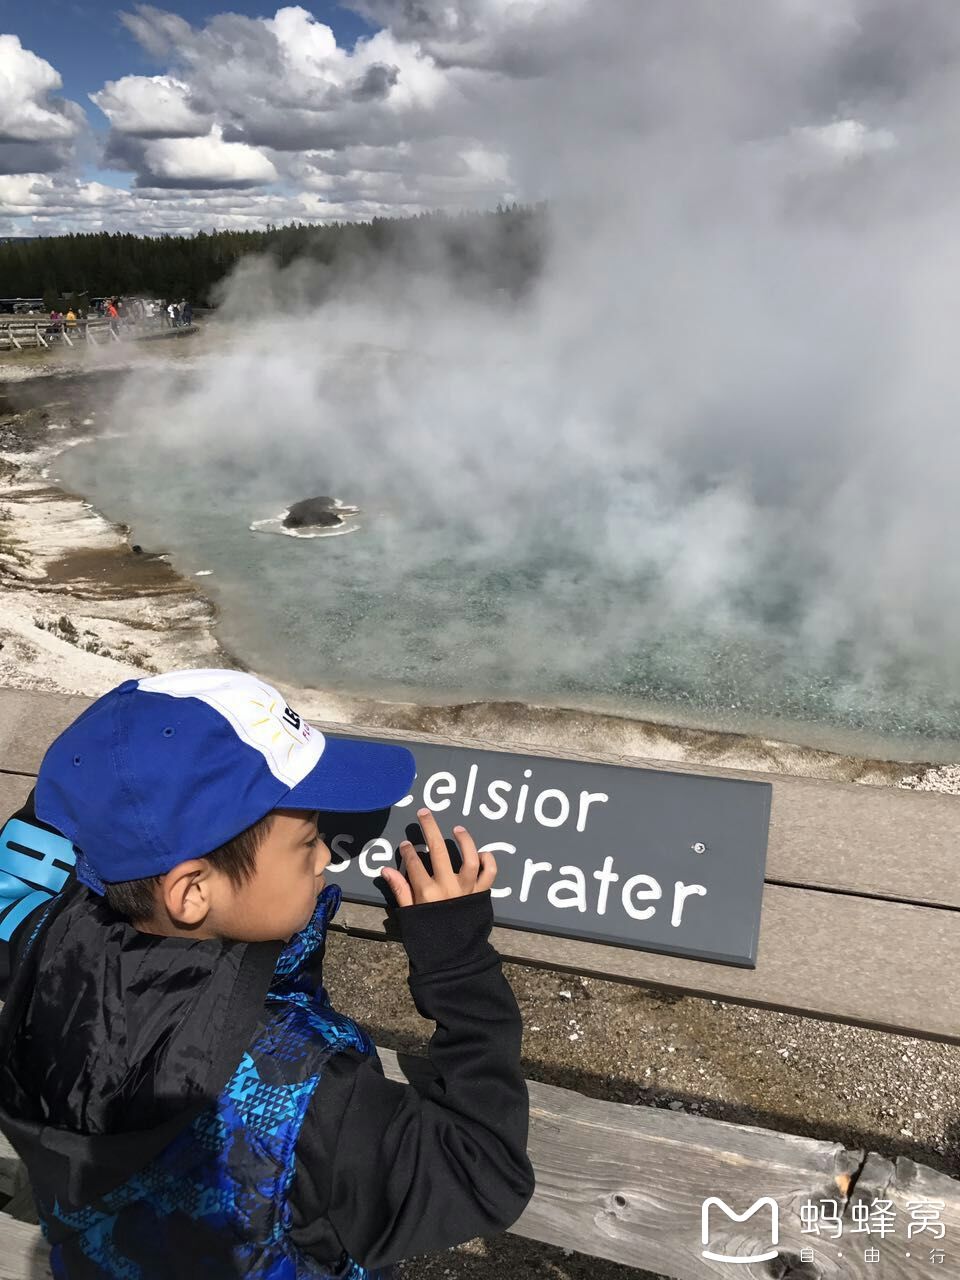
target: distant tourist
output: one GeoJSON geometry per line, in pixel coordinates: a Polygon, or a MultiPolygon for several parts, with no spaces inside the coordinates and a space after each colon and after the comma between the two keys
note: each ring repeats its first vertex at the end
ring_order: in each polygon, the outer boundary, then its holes
{"type": "Polygon", "coordinates": [[[193,309],[191,301],[185,301],[182,305],[181,314],[183,326],[191,326],[193,319],[193,309]]]}
{"type": "Polygon", "coordinates": [[[77,317],[73,309],[69,308],[65,318],[67,328],[71,330],[75,330],[77,323],[77,317]]]}
{"type": "Polygon", "coordinates": [[[116,336],[119,336],[119,312],[114,300],[108,300],[106,308],[106,314],[108,318],[110,331],[116,336]]]}
{"type": "Polygon", "coordinates": [[[179,309],[175,303],[171,301],[166,309],[171,327],[175,327],[179,321],[179,309]]]}

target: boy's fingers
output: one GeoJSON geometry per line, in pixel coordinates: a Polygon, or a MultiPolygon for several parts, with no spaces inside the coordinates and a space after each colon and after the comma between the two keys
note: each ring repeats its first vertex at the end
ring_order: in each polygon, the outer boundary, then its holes
{"type": "Polygon", "coordinates": [[[426,840],[431,860],[431,866],[434,877],[438,878],[453,874],[452,864],[446,844],[435,818],[429,809],[424,808],[418,811],[417,815],[426,840]]]}
{"type": "Polygon", "coordinates": [[[487,850],[481,855],[482,867],[476,882],[476,892],[482,892],[492,887],[497,873],[497,865],[494,855],[487,850]]]}
{"type": "Polygon", "coordinates": [[[453,830],[461,855],[461,868],[457,878],[471,887],[476,878],[480,863],[476,845],[472,837],[464,827],[458,825],[453,830]]]}
{"type": "Polygon", "coordinates": [[[399,847],[404,863],[404,869],[411,888],[416,891],[418,897],[422,899],[426,887],[430,885],[431,879],[417,851],[409,841],[402,841],[399,847]]]}
{"type": "MultiPolygon", "coordinates": [[[[394,894],[398,907],[413,905],[418,902],[432,901],[449,895],[449,888],[441,888],[435,878],[427,872],[417,849],[407,839],[398,846],[403,859],[405,875],[395,868],[386,868],[380,873],[394,894]]],[[[462,863],[461,873],[454,877],[451,869],[451,875],[464,893],[482,892],[492,887],[497,873],[496,860],[490,851],[478,852],[474,841],[465,828],[454,828],[461,851],[462,863]]],[[[449,854],[444,843],[444,849],[449,864],[449,854]]]]}
{"type": "Polygon", "coordinates": [[[413,905],[412,896],[409,884],[403,875],[398,871],[392,868],[387,868],[381,873],[395,897],[397,906],[401,907],[413,905]]]}

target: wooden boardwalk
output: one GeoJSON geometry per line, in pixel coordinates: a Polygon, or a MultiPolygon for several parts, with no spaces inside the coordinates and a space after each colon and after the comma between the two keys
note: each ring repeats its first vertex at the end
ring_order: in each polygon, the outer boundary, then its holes
{"type": "Polygon", "coordinates": [[[73,326],[64,326],[59,333],[50,333],[50,323],[48,317],[0,317],[0,352],[63,346],[71,348],[86,343],[93,346],[136,340],[153,340],[188,336],[199,331],[198,325],[171,327],[160,323],[156,318],[139,323],[120,322],[114,330],[106,317],[94,316],[73,326]]]}

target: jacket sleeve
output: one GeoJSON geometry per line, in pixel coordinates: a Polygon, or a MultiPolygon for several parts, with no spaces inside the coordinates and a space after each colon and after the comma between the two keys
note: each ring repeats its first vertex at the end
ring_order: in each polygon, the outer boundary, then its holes
{"type": "Polygon", "coordinates": [[[385,1079],[379,1060],[349,1048],[328,1060],[301,1129],[290,1199],[293,1242],[318,1261],[328,1263],[345,1249],[354,1260],[369,1269],[505,1230],[517,1220],[534,1192],[534,1172],[526,1151],[530,1102],[520,1063],[522,1023],[517,1001],[503,973],[499,955],[488,940],[494,920],[490,890],[453,899],[392,909],[409,959],[408,985],[419,1013],[437,1023],[428,1051],[435,1078],[420,1092],[410,1084],[385,1079]]]}

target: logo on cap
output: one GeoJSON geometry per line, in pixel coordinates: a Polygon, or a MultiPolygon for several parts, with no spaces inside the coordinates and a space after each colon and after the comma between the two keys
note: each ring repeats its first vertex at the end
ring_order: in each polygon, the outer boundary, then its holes
{"type": "Polygon", "coordinates": [[[287,706],[285,699],[275,688],[246,673],[230,671],[184,670],[141,679],[138,683],[139,690],[181,698],[195,698],[208,704],[226,718],[242,740],[260,752],[274,776],[291,787],[301,782],[317,765],[323,754],[325,743],[323,734],[313,728],[296,712],[287,706]]]}

